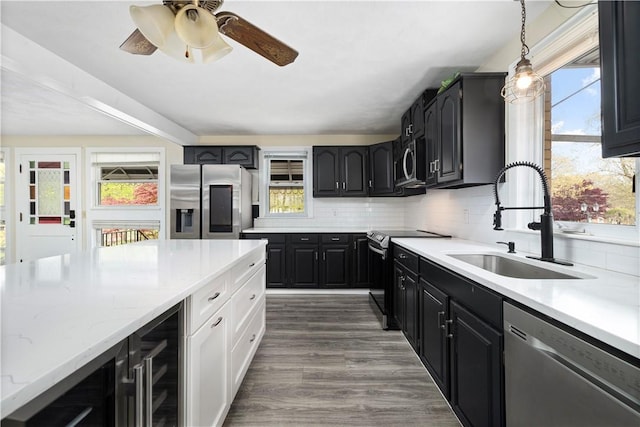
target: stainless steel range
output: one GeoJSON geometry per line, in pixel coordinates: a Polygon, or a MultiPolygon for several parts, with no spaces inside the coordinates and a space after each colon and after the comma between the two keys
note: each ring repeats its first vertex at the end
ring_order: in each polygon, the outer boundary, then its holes
{"type": "Polygon", "coordinates": [[[379,315],[383,329],[398,329],[393,316],[393,245],[392,238],[450,238],[451,236],[420,230],[372,230],[367,232],[368,244],[371,255],[371,272],[372,284],[370,290],[370,299],[375,310],[379,315]]]}

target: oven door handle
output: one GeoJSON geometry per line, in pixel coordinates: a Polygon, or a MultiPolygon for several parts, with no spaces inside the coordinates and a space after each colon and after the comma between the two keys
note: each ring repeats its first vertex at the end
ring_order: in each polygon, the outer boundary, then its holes
{"type": "Polygon", "coordinates": [[[377,248],[377,247],[372,246],[369,242],[368,247],[370,248],[368,249],[382,256],[383,259],[386,259],[386,250],[377,248]]]}

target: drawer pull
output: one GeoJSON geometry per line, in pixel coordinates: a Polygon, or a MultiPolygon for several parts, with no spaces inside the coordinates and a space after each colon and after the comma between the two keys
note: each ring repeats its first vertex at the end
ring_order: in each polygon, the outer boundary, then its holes
{"type": "Polygon", "coordinates": [[[332,237],[331,240],[334,241],[338,241],[341,239],[338,237],[332,237]]]}
{"type": "Polygon", "coordinates": [[[254,300],[256,298],[256,294],[252,294],[252,297],[251,295],[250,300],[254,300]]]}
{"type": "Polygon", "coordinates": [[[254,262],[250,264],[249,267],[250,268],[254,267],[255,266],[255,262],[254,262]]]}
{"type": "Polygon", "coordinates": [[[213,296],[209,297],[207,301],[210,302],[214,301],[214,300],[220,296],[220,292],[216,292],[213,296]]]}
{"type": "Polygon", "coordinates": [[[406,259],[407,257],[404,253],[400,253],[399,256],[400,259],[406,259]]]}
{"type": "Polygon", "coordinates": [[[253,334],[251,339],[248,341],[251,343],[255,341],[256,337],[256,336],[257,335],[253,334]]]}
{"type": "Polygon", "coordinates": [[[219,325],[223,319],[223,318],[221,315],[211,326],[211,328],[215,327],[219,325]]]}
{"type": "Polygon", "coordinates": [[[305,237],[301,237],[300,240],[301,241],[309,241],[309,238],[305,237]]]}

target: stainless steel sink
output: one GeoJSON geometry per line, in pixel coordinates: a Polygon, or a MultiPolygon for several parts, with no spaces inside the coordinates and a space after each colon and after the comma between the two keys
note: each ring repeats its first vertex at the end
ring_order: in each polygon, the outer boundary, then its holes
{"type": "Polygon", "coordinates": [[[448,254],[449,256],[498,275],[522,279],[582,279],[585,278],[541,267],[496,254],[479,254],[448,254]]]}

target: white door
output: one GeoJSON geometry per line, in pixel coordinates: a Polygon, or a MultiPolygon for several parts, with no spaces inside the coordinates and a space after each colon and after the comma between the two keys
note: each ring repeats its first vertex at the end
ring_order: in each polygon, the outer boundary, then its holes
{"type": "Polygon", "coordinates": [[[80,229],[80,192],[78,188],[77,166],[81,152],[76,149],[61,149],[57,150],[45,149],[21,149],[16,151],[17,171],[18,175],[16,193],[17,215],[16,255],[19,262],[50,256],[74,252],[81,248],[80,229]]]}

